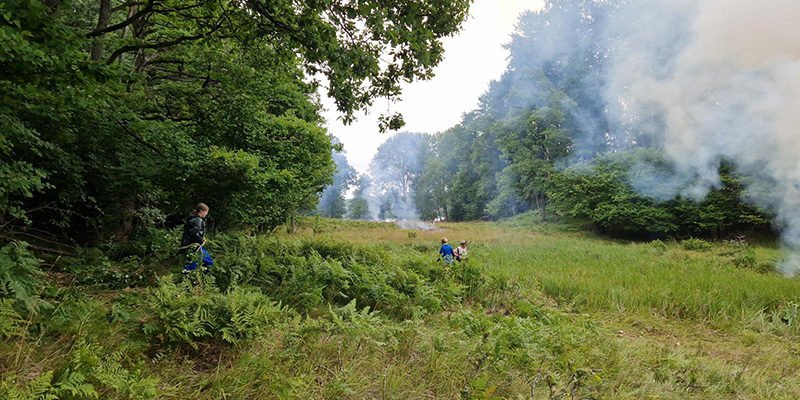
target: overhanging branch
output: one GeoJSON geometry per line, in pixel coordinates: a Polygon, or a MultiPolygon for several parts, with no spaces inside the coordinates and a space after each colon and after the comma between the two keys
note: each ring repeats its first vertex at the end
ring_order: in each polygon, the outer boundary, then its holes
{"type": "Polygon", "coordinates": [[[107,65],[111,65],[115,61],[117,57],[127,52],[145,49],[160,49],[176,45],[188,41],[197,40],[206,37],[206,34],[199,34],[201,35],[189,36],[182,36],[170,41],[138,45],[124,46],[114,51],[107,61],[107,65]]]}
{"type": "Polygon", "coordinates": [[[129,18],[124,21],[117,24],[106,27],[101,29],[97,29],[90,32],[86,35],[87,38],[91,38],[101,36],[106,33],[122,29],[128,26],[139,19],[143,16],[153,11],[154,9],[154,5],[156,0],[149,0],[146,6],[142,9],[129,18]]]}

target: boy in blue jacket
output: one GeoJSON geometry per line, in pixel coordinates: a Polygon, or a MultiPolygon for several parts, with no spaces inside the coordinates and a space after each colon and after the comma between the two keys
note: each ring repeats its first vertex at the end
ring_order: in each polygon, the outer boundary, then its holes
{"type": "Polygon", "coordinates": [[[205,218],[209,211],[209,207],[203,203],[199,203],[195,208],[185,223],[181,243],[181,252],[184,253],[192,252],[187,255],[187,262],[182,273],[187,273],[195,269],[198,265],[198,257],[202,264],[205,268],[204,273],[213,265],[213,260],[207,251],[204,246],[206,241],[205,236],[205,218]]]}
{"type": "Polygon", "coordinates": [[[436,260],[438,261],[443,259],[445,263],[449,264],[453,263],[454,257],[453,248],[449,245],[446,237],[443,237],[441,240],[442,245],[439,251],[440,258],[436,260]]]}

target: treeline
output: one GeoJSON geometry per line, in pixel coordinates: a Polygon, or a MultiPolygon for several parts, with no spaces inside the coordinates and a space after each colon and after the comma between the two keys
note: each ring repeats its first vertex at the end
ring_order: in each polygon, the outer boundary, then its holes
{"type": "Polygon", "coordinates": [[[658,109],[643,107],[626,111],[625,118],[620,118],[623,101],[609,94],[609,69],[624,38],[615,37],[604,21],[627,3],[623,1],[550,0],[542,11],[521,14],[516,31],[507,45],[510,55],[506,72],[481,96],[479,108],[464,115],[459,124],[434,136],[405,132],[392,138],[379,148],[370,172],[374,179],[372,196],[360,187],[351,203],[376,202],[372,218],[403,218],[406,199],[411,198],[420,219],[459,221],[502,218],[533,210],[545,221],[550,213],[588,219],[601,231],[614,235],[645,238],[668,236],[721,236],[744,230],[769,228],[770,216],[745,202],[744,178],[735,174],[735,165],[720,159],[718,166],[722,182],[706,196],[695,195],[689,190],[694,177],[679,176],[683,172],[660,149],[667,131],[658,109]]]}
{"type": "MultiPolygon", "coordinates": [[[[0,3],[0,209],[0,231],[26,240],[32,236],[58,242],[83,243],[112,235],[124,239],[139,227],[178,223],[196,201],[212,205],[212,226],[223,227],[244,224],[269,229],[285,221],[294,210],[315,208],[319,193],[331,182],[335,169],[330,152],[337,147],[323,127],[317,91],[326,91],[346,121],[378,97],[396,98],[400,93],[399,82],[430,77],[432,68],[443,58],[440,39],[457,31],[468,12],[469,0],[448,2],[446,8],[431,0],[408,0],[368,3],[273,0],[214,1],[206,0],[13,0],[0,3]]],[[[403,124],[400,115],[385,115],[380,129],[395,129],[403,124]]]]}

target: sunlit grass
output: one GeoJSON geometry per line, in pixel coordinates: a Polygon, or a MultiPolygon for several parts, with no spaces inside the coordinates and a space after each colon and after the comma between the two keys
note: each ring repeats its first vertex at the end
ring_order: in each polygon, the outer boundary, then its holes
{"type": "MultiPolygon", "coordinates": [[[[785,306],[800,302],[800,280],[787,278],[777,273],[766,273],[735,265],[733,258],[737,250],[733,245],[715,242],[709,251],[684,250],[679,243],[672,241],[657,244],[612,240],[594,235],[569,224],[544,224],[528,220],[455,224],[451,223],[438,224],[439,231],[408,231],[388,222],[368,228],[343,229],[315,234],[306,229],[299,234],[329,237],[358,242],[384,243],[388,246],[408,245],[427,246],[431,249],[431,261],[435,260],[439,240],[446,235],[452,244],[464,239],[469,242],[470,262],[479,264],[488,271],[522,279],[562,304],[589,311],[655,313],[667,317],[690,318],[717,323],[751,323],[763,313],[779,312],[785,306]]],[[[770,244],[761,242],[754,247],[757,260],[763,263],[772,263],[779,254],[770,244]]]]}
{"type": "MultiPolygon", "coordinates": [[[[592,399],[800,399],[800,352],[798,324],[800,317],[800,282],[765,270],[780,254],[772,243],[641,242],[614,240],[596,235],[574,221],[541,224],[529,215],[499,222],[441,223],[432,231],[410,231],[389,223],[341,221],[300,217],[294,236],[283,227],[271,235],[225,232],[209,239],[216,262],[216,284],[183,288],[163,281],[154,287],[117,291],[100,286],[63,288],[48,295],[56,307],[40,316],[25,335],[0,344],[0,398],[10,388],[21,390],[42,373],[78,368],[93,377],[89,382],[104,390],[99,398],[284,399],[592,399]],[[454,243],[467,239],[471,265],[445,266],[435,261],[442,236],[454,243]],[[201,316],[210,335],[228,329],[236,345],[210,337],[164,336],[164,332],[192,332],[181,316],[201,316]],[[158,396],[126,395],[127,382],[116,389],[108,376],[123,378],[144,388],[158,388],[158,396]],[[119,358],[121,367],[109,376],[91,357],[107,360],[109,354],[119,358]],[[228,318],[227,314],[268,299],[277,303],[228,318]],[[194,304],[206,304],[204,313],[195,314],[194,304]],[[248,318],[265,313],[271,320],[248,318]]],[[[166,274],[171,265],[158,266],[158,274],[166,274]]]]}

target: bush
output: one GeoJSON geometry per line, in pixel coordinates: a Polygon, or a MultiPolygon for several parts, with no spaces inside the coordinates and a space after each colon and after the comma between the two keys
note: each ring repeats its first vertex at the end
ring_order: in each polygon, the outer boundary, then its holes
{"type": "Polygon", "coordinates": [[[585,218],[591,221],[604,233],[616,236],[651,239],[658,237],[685,236],[718,237],[723,234],[765,227],[770,219],[762,211],[741,201],[744,186],[740,177],[734,174],[730,164],[722,162],[719,172],[723,187],[710,192],[704,200],[697,202],[684,198],[679,194],[696,183],[679,179],[674,166],[662,150],[650,148],[637,148],[601,155],[591,162],[578,165],[553,175],[548,193],[553,209],[562,215],[585,218]]]}
{"type": "Polygon", "coordinates": [[[743,240],[733,240],[727,242],[721,254],[726,257],[726,261],[739,268],[751,269],[761,273],[770,273],[776,271],[776,260],[758,260],[754,249],[748,243],[743,240]]]}
{"type": "Polygon", "coordinates": [[[713,247],[710,243],[704,240],[695,238],[691,238],[689,239],[685,239],[680,242],[681,246],[686,250],[705,251],[709,250],[713,247]]]}
{"type": "Polygon", "coordinates": [[[118,289],[149,286],[155,282],[156,275],[151,266],[145,263],[138,256],[130,256],[120,261],[114,262],[102,256],[94,256],[81,259],[76,262],[67,264],[66,270],[76,276],[75,284],[83,285],[96,286],[109,289],[118,289]]]}
{"type": "Polygon", "coordinates": [[[148,226],[137,228],[127,241],[114,241],[107,245],[102,246],[106,255],[113,260],[120,260],[132,257],[155,261],[165,261],[174,258],[179,246],[182,230],[181,226],[170,230],[162,229],[148,226]]]}

